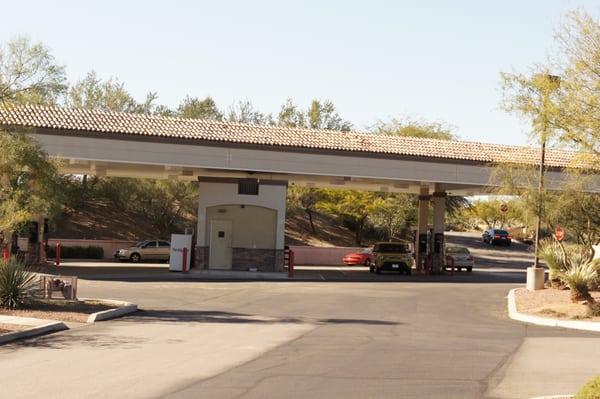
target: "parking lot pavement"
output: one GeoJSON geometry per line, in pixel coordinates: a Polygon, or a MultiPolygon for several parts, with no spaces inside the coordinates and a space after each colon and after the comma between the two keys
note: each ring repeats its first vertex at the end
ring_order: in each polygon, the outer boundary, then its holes
{"type": "MultiPolygon", "coordinates": [[[[599,371],[597,362],[598,334],[526,325],[509,319],[506,313],[506,293],[517,284],[506,275],[522,277],[526,261],[510,268],[486,261],[477,264],[482,271],[452,276],[423,276],[371,275],[368,271],[324,270],[326,280],[271,282],[160,280],[81,278],[81,295],[134,301],[144,310],[139,314],[0,348],[0,372],[3,376],[2,392],[29,397],[33,393],[51,397],[73,397],[270,398],[362,398],[366,397],[415,398],[512,398],[573,391],[599,371]],[[23,376],[37,384],[23,384],[23,376]]],[[[528,253],[518,247],[486,249],[475,237],[459,236],[457,240],[467,243],[484,259],[527,259],[528,253]]]]}
{"type": "Polygon", "coordinates": [[[10,344],[0,347],[0,372],[2,384],[1,397],[12,398],[137,398],[162,397],[175,384],[184,384],[207,378],[233,368],[302,335],[314,328],[312,324],[274,318],[228,312],[186,309],[143,311],[131,316],[109,322],[103,322],[65,332],[10,344]]]}

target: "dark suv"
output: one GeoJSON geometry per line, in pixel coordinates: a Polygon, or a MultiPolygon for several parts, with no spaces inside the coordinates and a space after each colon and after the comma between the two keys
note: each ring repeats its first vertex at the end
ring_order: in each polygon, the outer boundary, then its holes
{"type": "Polygon", "coordinates": [[[499,244],[509,246],[511,245],[512,238],[507,231],[498,229],[489,229],[482,234],[483,242],[493,245],[497,245],[499,244]]]}

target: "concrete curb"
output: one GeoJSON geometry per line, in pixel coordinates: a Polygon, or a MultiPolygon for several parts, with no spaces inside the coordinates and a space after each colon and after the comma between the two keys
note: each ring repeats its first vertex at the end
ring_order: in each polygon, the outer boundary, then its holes
{"type": "Polygon", "coordinates": [[[291,280],[285,272],[254,272],[230,270],[215,270],[197,269],[193,268],[187,273],[182,273],[182,277],[193,278],[218,279],[232,279],[255,280],[291,280]]]}
{"type": "Polygon", "coordinates": [[[3,344],[17,340],[33,337],[46,334],[61,331],[69,328],[62,322],[56,321],[57,322],[52,322],[38,326],[33,327],[26,330],[20,331],[4,334],[0,336],[0,344],[3,344]]]}
{"type": "Polygon", "coordinates": [[[574,395],[566,394],[568,395],[558,395],[542,396],[531,398],[529,399],[573,399],[574,397],[574,395]]]}
{"type": "Polygon", "coordinates": [[[516,305],[515,293],[518,288],[510,289],[508,296],[508,309],[509,317],[512,319],[532,324],[553,327],[558,327],[581,330],[600,332],[600,322],[581,321],[573,320],[564,320],[528,315],[518,312],[516,305]]]}
{"type": "Polygon", "coordinates": [[[80,298],[80,300],[85,301],[94,301],[111,306],[115,306],[116,308],[98,312],[91,314],[90,315],[87,320],[87,323],[93,323],[114,318],[120,317],[124,315],[136,312],[138,309],[137,304],[123,301],[113,300],[100,299],[84,298],[80,298]]]}

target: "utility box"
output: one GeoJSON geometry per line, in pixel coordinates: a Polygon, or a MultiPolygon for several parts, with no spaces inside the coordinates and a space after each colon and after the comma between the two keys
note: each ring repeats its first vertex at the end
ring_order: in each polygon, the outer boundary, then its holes
{"type": "Polygon", "coordinates": [[[192,234],[171,234],[170,259],[170,266],[168,270],[180,272],[184,271],[183,265],[184,249],[186,250],[185,271],[189,271],[191,266],[192,244],[192,234]]]}

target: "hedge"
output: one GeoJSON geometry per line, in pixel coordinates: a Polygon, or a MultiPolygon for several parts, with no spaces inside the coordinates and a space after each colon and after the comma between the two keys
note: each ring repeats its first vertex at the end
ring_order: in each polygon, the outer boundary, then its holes
{"type": "MultiPolygon", "coordinates": [[[[104,251],[102,247],[92,246],[83,247],[81,246],[61,246],[61,258],[78,259],[104,259],[104,251]]],[[[47,252],[47,257],[50,259],[55,258],[56,252],[56,246],[49,246],[47,252]]]]}

